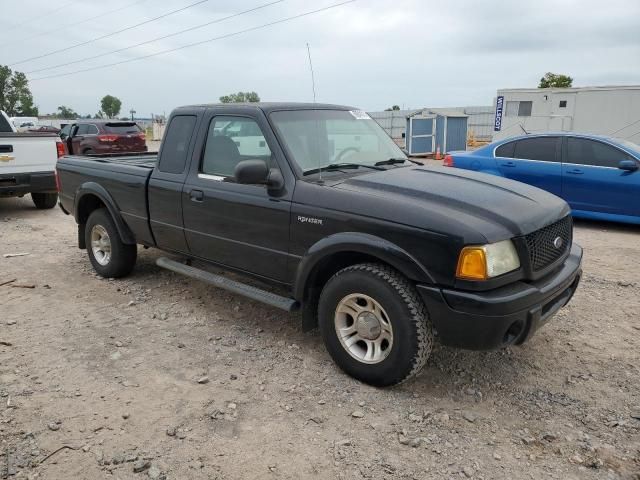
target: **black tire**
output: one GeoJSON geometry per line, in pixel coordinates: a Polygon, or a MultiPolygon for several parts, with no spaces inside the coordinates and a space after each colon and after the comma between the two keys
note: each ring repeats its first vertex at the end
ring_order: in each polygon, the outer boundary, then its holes
{"type": "Polygon", "coordinates": [[[84,150],[83,154],[86,155],[90,155],[96,153],[91,149],[87,149],[85,150],[84,150]]]}
{"type": "Polygon", "coordinates": [[[32,200],[37,209],[50,209],[55,207],[57,203],[58,199],[58,193],[31,193],[32,200]]]}
{"type": "Polygon", "coordinates": [[[319,326],[328,352],[339,367],[348,374],[361,381],[379,387],[389,386],[403,382],[418,373],[426,363],[433,346],[433,330],[426,309],[413,284],[393,268],[382,264],[366,263],[348,267],[335,274],[323,288],[319,303],[319,326]],[[355,358],[341,342],[336,331],[335,320],[336,310],[341,300],[352,294],[362,294],[374,300],[382,307],[384,316],[392,326],[393,340],[385,358],[374,364],[364,362],[355,358]]]}
{"type": "Polygon", "coordinates": [[[137,255],[137,245],[124,244],[120,237],[112,217],[106,209],[102,208],[94,211],[90,214],[85,226],[85,234],[88,256],[95,271],[101,276],[107,278],[117,278],[125,276],[129,274],[135,266],[137,255]],[[93,248],[92,241],[92,234],[96,228],[96,234],[102,231],[106,231],[107,237],[106,242],[110,247],[109,258],[103,257],[100,250],[96,253],[93,248]]]}

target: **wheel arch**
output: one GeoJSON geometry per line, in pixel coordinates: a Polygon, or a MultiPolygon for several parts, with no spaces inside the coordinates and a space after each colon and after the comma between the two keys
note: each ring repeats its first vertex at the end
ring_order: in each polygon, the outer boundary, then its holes
{"type": "Polygon", "coordinates": [[[322,288],[333,275],[344,268],[361,263],[379,263],[387,265],[398,271],[411,281],[431,284],[435,283],[428,270],[407,252],[391,242],[373,235],[354,232],[347,232],[332,235],[319,241],[310,248],[304,256],[297,269],[293,291],[293,297],[303,305],[303,330],[309,330],[317,327],[317,300],[322,288]]]}
{"type": "Polygon", "coordinates": [[[106,208],[114,221],[120,238],[124,244],[137,244],[133,234],[122,218],[113,199],[104,187],[94,182],[83,183],[77,191],[75,197],[74,216],[79,226],[79,242],[80,248],[85,248],[86,240],[84,237],[84,226],[90,214],[97,209],[102,208],[106,208]]]}

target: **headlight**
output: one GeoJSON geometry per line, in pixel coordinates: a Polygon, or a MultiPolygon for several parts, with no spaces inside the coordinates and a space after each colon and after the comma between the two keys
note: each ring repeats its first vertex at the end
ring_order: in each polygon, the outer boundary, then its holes
{"type": "Polygon", "coordinates": [[[511,240],[506,240],[497,243],[480,246],[474,246],[464,247],[461,252],[459,257],[456,274],[457,278],[467,280],[484,280],[504,274],[517,269],[520,267],[519,257],[511,240]]]}

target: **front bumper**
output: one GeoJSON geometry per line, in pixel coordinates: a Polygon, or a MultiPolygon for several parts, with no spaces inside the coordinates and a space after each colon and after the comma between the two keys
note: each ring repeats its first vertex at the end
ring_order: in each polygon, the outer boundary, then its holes
{"type": "Polygon", "coordinates": [[[539,280],[531,283],[517,282],[487,292],[472,292],[443,289],[427,285],[418,285],[418,289],[426,305],[432,322],[441,342],[446,345],[477,350],[485,350],[498,348],[513,344],[521,344],[529,338],[559,310],[570,301],[579,283],[581,276],[582,247],[574,243],[568,257],[559,269],[539,280]]]}
{"type": "Polygon", "coordinates": [[[26,173],[0,174],[0,197],[11,197],[24,195],[30,193],[52,193],[56,192],[55,174],[52,170],[51,172],[36,172],[26,173]]]}

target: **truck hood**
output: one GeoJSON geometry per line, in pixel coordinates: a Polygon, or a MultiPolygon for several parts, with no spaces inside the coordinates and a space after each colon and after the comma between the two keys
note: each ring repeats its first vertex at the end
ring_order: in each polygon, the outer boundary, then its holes
{"type": "Polygon", "coordinates": [[[570,209],[564,200],[543,190],[518,182],[494,176],[466,170],[444,167],[417,166],[396,168],[353,177],[337,184],[335,188],[371,196],[369,215],[388,220],[434,231],[451,232],[452,226],[456,226],[461,237],[472,238],[489,243],[527,234],[549,224],[570,213],[570,209]]]}

